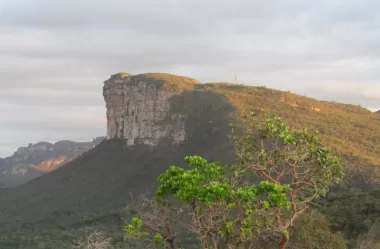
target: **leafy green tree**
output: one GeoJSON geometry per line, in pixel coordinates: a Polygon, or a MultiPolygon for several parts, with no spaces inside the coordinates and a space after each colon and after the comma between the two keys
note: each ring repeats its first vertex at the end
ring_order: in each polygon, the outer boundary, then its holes
{"type": "Polygon", "coordinates": [[[127,240],[147,241],[155,246],[174,249],[178,248],[177,241],[178,232],[173,224],[178,221],[172,214],[180,214],[180,220],[184,221],[188,230],[199,242],[202,248],[256,248],[257,241],[270,240],[275,241],[279,238],[278,244],[281,249],[285,248],[289,242],[289,230],[293,225],[295,220],[308,208],[308,204],[314,199],[326,193],[330,185],[339,181],[342,176],[342,172],[339,159],[326,148],[321,145],[314,135],[310,134],[305,130],[298,130],[290,131],[288,126],[277,116],[269,117],[264,122],[254,118],[260,117],[253,114],[245,117],[249,124],[248,128],[244,134],[238,136],[234,130],[232,136],[235,143],[238,162],[231,167],[227,167],[215,162],[209,162],[204,158],[197,156],[185,157],[189,168],[183,168],[172,166],[159,177],[159,187],[156,193],[156,198],[150,202],[150,209],[144,210],[125,227],[127,240]],[[256,184],[252,183],[258,175],[262,179],[256,184]]]}
{"type": "Polygon", "coordinates": [[[127,239],[144,240],[152,243],[157,247],[162,246],[166,248],[179,248],[175,242],[176,235],[162,211],[170,207],[168,200],[173,197],[182,204],[180,212],[189,215],[187,224],[190,232],[200,241],[202,248],[245,248],[252,243],[255,237],[265,233],[271,229],[272,220],[265,215],[268,209],[276,208],[289,209],[290,203],[287,198],[290,188],[286,185],[280,185],[264,181],[257,184],[239,184],[229,173],[226,167],[222,166],[218,163],[212,163],[199,156],[193,156],[184,158],[191,168],[187,169],[172,166],[159,177],[160,185],[156,193],[156,198],[151,206],[160,207],[141,215],[140,218],[136,217],[132,218],[131,223],[126,226],[127,239]]]}
{"type": "Polygon", "coordinates": [[[283,122],[278,115],[271,115],[264,111],[256,113],[252,112],[248,115],[243,116],[247,128],[243,135],[237,135],[232,125],[233,131],[232,137],[235,142],[236,152],[239,162],[233,166],[234,175],[252,174],[271,183],[282,185],[287,183],[290,187],[289,198],[291,205],[290,210],[278,208],[271,214],[275,217],[275,224],[277,232],[281,234],[280,249],[284,249],[289,242],[289,233],[282,233],[289,230],[293,225],[295,220],[300,216],[309,208],[309,204],[315,199],[326,194],[330,186],[340,181],[343,177],[342,167],[339,158],[335,155],[319,141],[315,133],[310,132],[306,129],[298,130],[299,129],[290,130],[289,126],[283,122]]]}

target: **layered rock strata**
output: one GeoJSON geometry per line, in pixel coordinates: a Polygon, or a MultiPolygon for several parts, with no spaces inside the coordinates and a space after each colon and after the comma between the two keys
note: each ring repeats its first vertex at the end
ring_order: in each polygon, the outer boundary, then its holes
{"type": "Polygon", "coordinates": [[[156,146],[163,139],[169,140],[174,144],[184,141],[186,136],[185,132],[184,115],[172,112],[170,100],[175,96],[181,95],[181,91],[175,90],[171,87],[165,86],[164,81],[159,79],[166,77],[171,79],[174,87],[177,79],[179,85],[185,83],[188,85],[200,83],[190,78],[174,76],[167,74],[133,75],[121,73],[110,76],[112,77],[104,82],[103,95],[106,103],[107,111],[107,139],[118,138],[122,138],[127,140],[127,145],[144,144],[156,146]]]}

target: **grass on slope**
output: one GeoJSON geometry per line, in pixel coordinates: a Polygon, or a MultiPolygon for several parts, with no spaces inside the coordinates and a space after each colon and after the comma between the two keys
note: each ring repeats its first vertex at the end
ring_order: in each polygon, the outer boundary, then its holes
{"type": "Polygon", "coordinates": [[[153,83],[157,85],[160,89],[171,92],[181,92],[186,91],[193,90],[194,86],[201,83],[195,79],[187,77],[164,73],[147,73],[134,75],[126,73],[117,73],[119,74],[111,75],[111,79],[116,77],[122,79],[130,84],[136,84],[141,81],[153,83]]]}
{"type": "Polygon", "coordinates": [[[380,119],[379,115],[359,106],[342,104],[334,102],[320,101],[311,98],[277,90],[260,87],[254,87],[224,83],[213,83],[197,86],[198,89],[204,91],[211,91],[226,96],[231,105],[235,107],[237,115],[241,115],[252,109],[259,109],[263,108],[280,115],[282,119],[292,127],[299,128],[306,127],[319,130],[322,141],[337,153],[345,159],[345,167],[351,169],[346,173],[365,176],[365,180],[369,182],[376,183],[380,183],[380,158],[378,154],[380,150],[380,119]],[[313,106],[320,108],[320,111],[311,110],[313,106]]]}

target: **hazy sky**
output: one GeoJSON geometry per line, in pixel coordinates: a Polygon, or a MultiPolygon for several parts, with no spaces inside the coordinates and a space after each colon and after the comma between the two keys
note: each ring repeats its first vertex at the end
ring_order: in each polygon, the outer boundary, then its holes
{"type": "Polygon", "coordinates": [[[202,82],[219,81],[233,81],[234,73],[238,73],[240,83],[262,85],[298,92],[312,97],[362,105],[368,108],[380,109],[380,0],[358,0],[260,0],[133,0],[0,0],[0,157],[8,156],[18,147],[41,141],[55,141],[65,139],[84,141],[106,134],[105,106],[102,94],[103,81],[113,74],[121,71],[130,73],[165,72],[194,77],[202,82]]]}

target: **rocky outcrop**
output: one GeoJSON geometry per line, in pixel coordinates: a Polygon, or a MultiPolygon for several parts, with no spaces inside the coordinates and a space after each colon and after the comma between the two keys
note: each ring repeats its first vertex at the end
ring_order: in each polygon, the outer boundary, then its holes
{"type": "Polygon", "coordinates": [[[126,139],[128,145],[140,144],[157,145],[161,139],[165,139],[170,141],[174,144],[179,143],[185,140],[185,127],[184,123],[185,115],[172,112],[171,107],[170,99],[196,84],[200,83],[193,79],[167,74],[150,74],[132,75],[124,73],[120,73],[110,76],[112,77],[104,82],[103,95],[106,103],[107,111],[107,139],[116,138],[121,138],[126,139]]]}
{"type": "Polygon", "coordinates": [[[27,182],[43,174],[48,173],[56,169],[94,147],[104,140],[104,137],[94,138],[92,142],[84,142],[60,141],[53,144],[46,142],[41,142],[34,144],[30,144],[26,147],[21,147],[11,156],[0,160],[0,187],[13,187],[27,182]]]}
{"type": "Polygon", "coordinates": [[[72,160],[74,158],[69,158],[65,156],[59,156],[61,157],[46,160],[42,162],[38,165],[31,165],[32,168],[38,171],[46,173],[50,172],[56,169],[62,165],[72,160]]]}

